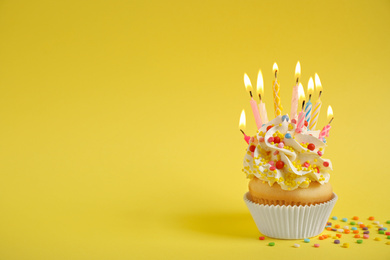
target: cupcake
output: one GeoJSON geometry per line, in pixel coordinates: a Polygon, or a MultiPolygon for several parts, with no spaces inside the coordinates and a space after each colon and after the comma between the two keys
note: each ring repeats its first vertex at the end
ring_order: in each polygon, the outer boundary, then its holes
{"type": "Polygon", "coordinates": [[[245,156],[243,170],[249,180],[249,191],[245,194],[244,199],[260,232],[270,237],[285,239],[298,239],[316,236],[322,232],[336,202],[337,198],[329,181],[332,164],[330,160],[323,158],[325,147],[324,139],[319,139],[319,131],[309,131],[305,126],[301,131],[296,131],[296,120],[290,120],[287,115],[277,117],[260,128],[255,136],[251,138],[245,156]]]}

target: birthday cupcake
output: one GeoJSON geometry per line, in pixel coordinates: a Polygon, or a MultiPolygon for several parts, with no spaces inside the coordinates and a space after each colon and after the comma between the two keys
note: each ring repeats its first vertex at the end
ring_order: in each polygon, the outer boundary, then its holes
{"type": "MultiPolygon", "coordinates": [[[[288,115],[278,116],[258,129],[257,135],[248,139],[248,145],[244,160],[244,172],[249,180],[249,191],[244,195],[244,199],[260,232],[267,236],[282,239],[298,239],[316,236],[322,232],[337,200],[337,196],[333,192],[329,181],[332,164],[330,160],[323,158],[326,145],[324,137],[328,135],[328,132],[307,130],[307,124],[302,117],[302,111],[297,119],[290,120],[288,115]]],[[[328,131],[329,127],[324,129],[328,131]]]]}

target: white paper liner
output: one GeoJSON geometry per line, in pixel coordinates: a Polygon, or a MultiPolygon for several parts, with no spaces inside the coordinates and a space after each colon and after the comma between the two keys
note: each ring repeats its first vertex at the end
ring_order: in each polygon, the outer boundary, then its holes
{"type": "Polygon", "coordinates": [[[308,206],[297,206],[263,205],[257,204],[251,201],[247,197],[249,193],[247,192],[244,196],[244,201],[249,209],[259,231],[263,234],[270,237],[280,239],[300,239],[313,237],[319,235],[324,229],[333,208],[338,198],[334,192],[333,194],[333,198],[329,201],[319,204],[308,206]]]}

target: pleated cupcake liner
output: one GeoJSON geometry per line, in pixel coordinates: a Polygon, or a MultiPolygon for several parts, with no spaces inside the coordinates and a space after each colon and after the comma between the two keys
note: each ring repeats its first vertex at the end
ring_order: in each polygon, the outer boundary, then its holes
{"type": "Polygon", "coordinates": [[[259,231],[266,236],[279,239],[300,239],[313,237],[319,235],[324,229],[334,206],[338,198],[334,192],[332,199],[324,203],[308,206],[293,206],[267,205],[257,204],[249,200],[247,192],[244,196],[244,200],[254,220],[259,231]]]}

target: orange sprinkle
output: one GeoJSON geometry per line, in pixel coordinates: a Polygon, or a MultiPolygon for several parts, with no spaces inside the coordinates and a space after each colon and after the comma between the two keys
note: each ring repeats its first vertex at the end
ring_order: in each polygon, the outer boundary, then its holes
{"type": "Polygon", "coordinates": [[[356,238],[360,238],[360,236],[361,235],[357,234],[353,237],[356,238]]]}
{"type": "Polygon", "coordinates": [[[336,223],[335,228],[339,228],[340,226],[341,225],[337,224],[336,223]]]}
{"type": "Polygon", "coordinates": [[[342,235],[341,234],[337,234],[335,235],[339,238],[341,238],[342,235]]]}
{"type": "Polygon", "coordinates": [[[375,219],[372,215],[371,217],[370,215],[369,220],[374,220],[375,219]]]}
{"type": "Polygon", "coordinates": [[[364,228],[366,226],[363,224],[358,225],[361,227],[359,228],[364,228]]]}
{"type": "Polygon", "coordinates": [[[323,240],[325,238],[323,236],[319,236],[319,240],[323,240]]]}
{"type": "Polygon", "coordinates": [[[326,228],[328,231],[331,231],[332,229],[333,228],[330,227],[326,228]]]}
{"type": "Polygon", "coordinates": [[[350,230],[349,229],[345,229],[344,232],[344,233],[349,234],[350,232],[350,230]]]}
{"type": "Polygon", "coordinates": [[[328,238],[328,235],[323,235],[324,240],[325,239],[328,238]]]}
{"type": "Polygon", "coordinates": [[[353,233],[358,234],[360,232],[358,230],[354,230],[353,233]]]}
{"type": "Polygon", "coordinates": [[[353,220],[358,220],[360,218],[356,216],[355,217],[354,215],[353,220]]]}

